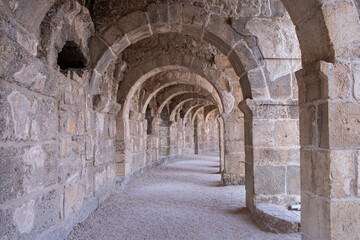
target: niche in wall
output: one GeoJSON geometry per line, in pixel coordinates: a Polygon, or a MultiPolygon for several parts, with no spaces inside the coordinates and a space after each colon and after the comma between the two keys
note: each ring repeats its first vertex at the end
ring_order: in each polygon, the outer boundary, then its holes
{"type": "Polygon", "coordinates": [[[81,69],[85,67],[87,62],[84,56],[79,47],[75,42],[71,41],[67,41],[60,53],[58,54],[57,63],[62,71],[66,71],[70,69],[81,69]]]}

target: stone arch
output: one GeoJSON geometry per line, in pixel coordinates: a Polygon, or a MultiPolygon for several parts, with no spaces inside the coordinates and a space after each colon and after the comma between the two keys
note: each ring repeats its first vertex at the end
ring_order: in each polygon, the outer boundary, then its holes
{"type": "MultiPolygon", "coordinates": [[[[203,110],[207,107],[213,107],[217,108],[212,104],[205,104],[203,105],[197,109],[196,110],[193,115],[191,120],[192,124],[194,122],[197,115],[198,115],[201,110],[203,110]]],[[[207,114],[204,114],[204,118],[206,118],[207,114]]]]}
{"type": "MultiPolygon", "coordinates": [[[[322,239],[351,238],[355,235],[359,235],[359,229],[358,224],[351,224],[358,221],[359,204],[357,200],[357,193],[349,193],[346,189],[352,188],[350,183],[343,184],[344,178],[335,175],[337,166],[352,160],[351,153],[356,154],[355,146],[360,146],[360,139],[346,134],[347,129],[359,129],[359,124],[345,124],[334,119],[330,120],[336,113],[354,120],[352,113],[359,110],[359,98],[353,97],[356,91],[353,83],[357,80],[358,68],[354,66],[359,57],[358,46],[360,35],[359,16],[355,1],[292,1],[282,0],[295,24],[302,54],[303,69],[296,73],[299,87],[300,123],[301,165],[302,178],[301,183],[302,219],[301,225],[303,239],[322,239]],[[349,209],[350,215],[342,210],[349,209]],[[332,167],[324,169],[324,165],[332,167]],[[337,192],[339,184],[341,191],[337,192]],[[344,219],[341,222],[334,219],[344,219]],[[349,137],[353,140],[348,141],[349,137]],[[312,120],[314,117],[317,121],[312,120]]],[[[353,174],[355,166],[351,165],[346,172],[350,178],[359,180],[353,174]]]]}
{"type": "MultiPolygon", "coordinates": [[[[95,86],[94,92],[96,92],[96,87],[101,81],[101,76],[107,67],[126,47],[143,39],[150,37],[155,34],[170,32],[178,32],[182,34],[193,36],[194,38],[206,41],[218,48],[225,56],[228,56],[231,63],[238,76],[243,76],[244,72],[255,71],[259,67],[263,65],[261,58],[258,54],[260,52],[255,45],[249,46],[247,42],[249,37],[242,36],[238,33],[227,23],[226,19],[218,15],[206,13],[204,9],[188,4],[162,4],[163,11],[153,8],[148,8],[146,12],[140,11],[136,11],[121,18],[112,24],[100,34],[93,38],[92,45],[100,46],[92,51],[92,57],[94,64],[94,73],[91,81],[93,86],[95,86]],[[137,18],[137,22],[132,20],[137,18]],[[182,11],[183,7],[185,11],[182,11]]],[[[258,81],[259,75],[253,80],[252,76],[240,79],[244,97],[252,97],[250,85],[250,81],[258,81]]],[[[257,95],[266,96],[267,94],[263,93],[257,95]]]]}
{"type": "Polygon", "coordinates": [[[212,103],[206,100],[198,99],[196,99],[192,101],[194,102],[188,102],[183,106],[185,114],[184,115],[184,124],[186,124],[189,116],[190,123],[192,123],[192,117],[195,116],[196,111],[200,110],[202,107],[207,106],[212,104],[212,103]],[[192,116],[190,115],[192,112],[192,116]]]}
{"type": "MultiPolygon", "coordinates": [[[[143,99],[141,111],[144,112],[144,109],[146,109],[149,103],[154,96],[162,90],[170,86],[176,85],[179,84],[184,84],[196,86],[207,86],[205,79],[197,77],[193,77],[191,76],[195,74],[194,73],[188,72],[183,72],[182,75],[185,75],[185,78],[176,78],[175,82],[174,79],[170,78],[157,78],[153,80],[157,82],[156,83],[150,80],[150,79],[145,82],[144,82],[143,86],[147,91],[143,99]],[[145,86],[145,88],[144,85],[149,85],[149,87],[145,86]]],[[[209,97],[211,97],[211,92],[208,92],[209,97]]]]}
{"type": "Polygon", "coordinates": [[[204,110],[205,112],[205,121],[207,121],[211,115],[212,114],[218,110],[213,106],[208,107],[210,108],[204,110]]]}
{"type": "Polygon", "coordinates": [[[170,120],[173,121],[175,120],[175,115],[176,117],[177,112],[183,105],[185,103],[192,100],[197,99],[207,99],[207,97],[203,95],[199,94],[188,93],[178,97],[180,97],[180,99],[178,100],[174,98],[174,101],[171,103],[175,105],[174,106],[170,106],[171,111],[170,120]]]}
{"type": "Polygon", "coordinates": [[[165,88],[168,90],[158,95],[157,98],[158,103],[160,104],[158,108],[158,113],[159,115],[165,106],[167,104],[174,98],[177,96],[187,93],[195,92],[199,92],[203,94],[201,95],[205,95],[207,93],[204,91],[202,91],[202,89],[198,87],[189,85],[176,85],[174,86],[169,88],[165,88]]]}
{"type": "Polygon", "coordinates": [[[212,79],[212,77],[202,68],[203,64],[200,60],[187,56],[182,56],[182,58],[175,58],[176,60],[172,62],[169,62],[169,56],[160,56],[150,61],[142,63],[124,76],[124,80],[119,87],[118,96],[118,102],[124,104],[123,110],[128,109],[126,104],[132,97],[137,88],[148,79],[158,73],[174,69],[182,69],[189,70],[194,73],[195,78],[189,78],[186,82],[192,84],[197,83],[195,84],[201,86],[205,89],[212,95],[219,108],[219,112],[230,111],[229,106],[224,105],[226,97],[223,90],[215,85],[216,79],[212,79]],[[185,58],[188,61],[184,62],[185,58]]]}

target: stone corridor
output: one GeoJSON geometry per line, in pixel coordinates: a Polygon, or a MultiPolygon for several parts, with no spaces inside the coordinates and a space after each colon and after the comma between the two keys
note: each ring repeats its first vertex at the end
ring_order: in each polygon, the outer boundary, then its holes
{"type": "Polygon", "coordinates": [[[114,195],[101,204],[84,222],[78,225],[66,240],[82,240],[95,239],[99,240],[152,239],[162,240],[179,239],[208,240],[232,240],[236,239],[247,240],[287,240],[300,239],[300,234],[274,234],[263,231],[253,222],[245,203],[245,191],[244,186],[222,186],[219,171],[219,159],[215,154],[193,155],[184,157],[174,162],[155,167],[131,181],[121,192],[114,195]]]}
{"type": "MultiPolygon", "coordinates": [[[[0,240],[62,240],[67,238],[77,225],[103,224],[104,234],[115,234],[126,237],[128,233],[154,234],[194,238],[229,238],[277,239],[281,236],[263,232],[250,221],[275,232],[298,233],[303,240],[359,240],[360,229],[360,0],[0,0],[0,240]],[[301,201],[301,215],[284,227],[277,219],[287,207],[301,201]],[[219,159],[208,164],[193,156],[219,151],[219,159]],[[187,159],[192,155],[193,161],[182,160],[162,166],[177,159],[187,159]],[[118,186],[130,182],[126,189],[120,192],[118,186]],[[178,215],[183,208],[187,216],[178,215]]],[[[72,238],[101,233],[96,227],[80,235],[81,227],[71,234],[72,238]]]]}

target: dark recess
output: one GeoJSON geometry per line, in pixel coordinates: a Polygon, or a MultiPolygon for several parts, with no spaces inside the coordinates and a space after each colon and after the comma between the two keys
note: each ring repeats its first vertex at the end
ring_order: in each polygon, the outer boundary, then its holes
{"type": "Polygon", "coordinates": [[[67,41],[60,53],[58,55],[58,62],[57,62],[60,67],[61,70],[76,69],[81,69],[85,67],[87,62],[77,44],[72,41],[67,41]]]}

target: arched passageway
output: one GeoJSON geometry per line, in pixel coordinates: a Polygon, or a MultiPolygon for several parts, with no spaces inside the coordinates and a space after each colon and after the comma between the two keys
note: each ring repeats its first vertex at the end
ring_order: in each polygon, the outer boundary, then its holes
{"type": "Polygon", "coordinates": [[[218,166],[219,160],[217,156],[212,154],[204,155],[191,155],[172,163],[167,163],[149,171],[132,182],[122,191],[106,200],[88,219],[75,228],[67,239],[85,240],[90,239],[207,239],[211,240],[220,239],[255,239],[262,240],[271,239],[275,240],[279,239],[290,240],[300,239],[300,234],[281,234],[269,233],[262,230],[251,220],[250,212],[246,207],[244,186],[229,186],[223,187],[219,185],[221,176],[218,172],[218,166]]]}
{"type": "Polygon", "coordinates": [[[35,239],[64,238],[75,224],[83,220],[106,199],[116,191],[116,186],[127,183],[136,176],[157,165],[195,153],[218,151],[222,185],[246,185],[246,204],[252,217],[266,229],[273,228],[273,221],[261,216],[261,207],[265,204],[277,208],[302,200],[301,234],[303,239],[352,239],[359,235],[358,172],[359,125],[358,112],[359,105],[358,70],[360,36],[358,2],[354,0],[264,1],[134,1],[98,0],[8,1],[0,0],[0,154],[2,167],[0,174],[0,211],[1,221],[0,238],[21,239],[35,239]]]}

